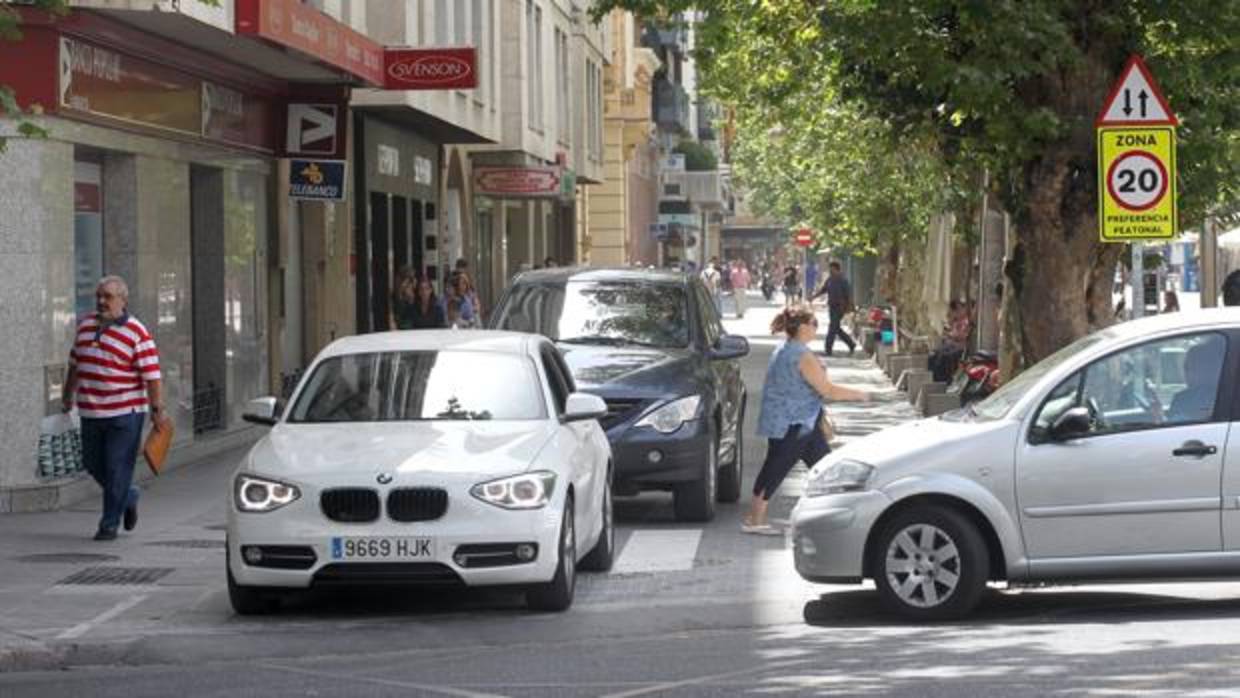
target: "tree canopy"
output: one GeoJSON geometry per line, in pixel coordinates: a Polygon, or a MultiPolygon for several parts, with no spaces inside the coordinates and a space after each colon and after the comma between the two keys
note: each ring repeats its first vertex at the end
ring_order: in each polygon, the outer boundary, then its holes
{"type": "Polygon", "coordinates": [[[601,0],[595,13],[621,8],[664,19],[682,11],[697,11],[695,58],[705,91],[737,111],[735,169],[762,207],[779,212],[800,204],[820,228],[872,246],[886,233],[914,234],[930,213],[944,206],[959,213],[972,206],[965,184],[979,181],[983,169],[1014,222],[1022,264],[1010,268],[1013,290],[1027,321],[1019,342],[1027,358],[1039,359],[1110,318],[1110,284],[1122,247],[1098,242],[1094,118],[1129,54],[1143,54],[1179,117],[1180,212],[1184,226],[1194,226],[1208,213],[1231,210],[1240,197],[1240,53],[1234,49],[1240,32],[1240,3],[1200,0],[1099,3],[1092,0],[991,0],[982,3],[945,0],[601,0]]]}

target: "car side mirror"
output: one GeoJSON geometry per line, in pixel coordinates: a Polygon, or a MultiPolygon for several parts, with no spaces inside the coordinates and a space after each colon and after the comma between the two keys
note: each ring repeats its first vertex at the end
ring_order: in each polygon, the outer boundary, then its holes
{"type": "Polygon", "coordinates": [[[709,353],[712,360],[724,360],[737,359],[746,356],[750,350],[748,341],[745,337],[734,335],[723,335],[718,342],[715,347],[711,348],[709,353]]]}
{"type": "Polygon", "coordinates": [[[1092,420],[1089,411],[1086,407],[1078,406],[1069,409],[1057,418],[1051,426],[1049,432],[1049,437],[1051,441],[1061,442],[1084,436],[1090,433],[1092,426],[1092,420]]]}
{"type": "Polygon", "coordinates": [[[278,423],[278,401],[276,397],[267,396],[254,399],[248,402],[242,417],[244,421],[267,426],[272,426],[278,423]]]}
{"type": "Polygon", "coordinates": [[[565,411],[561,419],[565,423],[569,422],[582,421],[601,418],[607,414],[607,407],[603,399],[595,395],[580,392],[570,394],[566,401],[565,411]]]}

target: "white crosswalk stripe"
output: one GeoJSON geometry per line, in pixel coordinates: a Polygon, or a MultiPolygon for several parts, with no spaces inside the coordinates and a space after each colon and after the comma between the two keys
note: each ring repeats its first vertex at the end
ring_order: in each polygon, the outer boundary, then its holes
{"type": "Polygon", "coordinates": [[[626,574],[692,570],[702,536],[702,529],[640,529],[632,532],[612,570],[612,574],[626,574]]]}

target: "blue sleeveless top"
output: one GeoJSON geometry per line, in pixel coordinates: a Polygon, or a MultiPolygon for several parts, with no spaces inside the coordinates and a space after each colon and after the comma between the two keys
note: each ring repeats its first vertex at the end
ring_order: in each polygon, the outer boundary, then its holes
{"type": "Polygon", "coordinates": [[[770,438],[783,438],[792,425],[800,425],[807,429],[816,428],[818,416],[824,404],[820,395],[803,377],[799,368],[801,357],[811,350],[805,344],[794,340],[788,340],[772,354],[765,378],[758,427],[758,435],[770,438]]]}

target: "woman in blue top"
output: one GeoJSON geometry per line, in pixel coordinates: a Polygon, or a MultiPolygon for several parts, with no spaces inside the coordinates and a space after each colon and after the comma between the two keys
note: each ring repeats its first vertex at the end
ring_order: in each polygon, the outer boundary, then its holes
{"type": "Polygon", "coordinates": [[[755,482],[750,508],[742,524],[742,530],[747,533],[780,535],[766,521],[769,500],[795,464],[801,459],[811,466],[831,451],[821,427],[824,399],[862,401],[871,399],[870,394],[831,383],[823,366],[808,346],[816,335],[818,322],[812,309],[795,304],[778,314],[771,325],[772,333],[786,332],[787,340],[772,354],[765,377],[757,435],[768,437],[768,450],[764,464],[755,482]]]}

